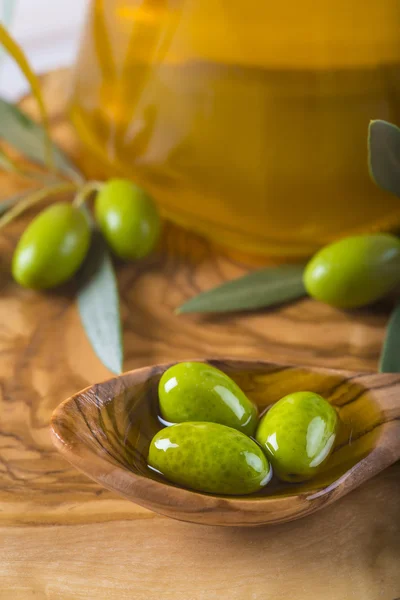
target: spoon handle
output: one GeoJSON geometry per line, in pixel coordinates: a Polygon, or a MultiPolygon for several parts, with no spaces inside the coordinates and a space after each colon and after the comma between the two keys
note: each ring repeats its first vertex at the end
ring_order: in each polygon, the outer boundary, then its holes
{"type": "Polygon", "coordinates": [[[393,464],[400,459],[400,374],[389,374],[377,374],[371,375],[368,384],[368,391],[380,408],[381,414],[379,425],[380,431],[380,435],[377,440],[375,448],[361,461],[354,468],[354,474],[355,479],[360,478],[365,480],[378,473],[393,464]]]}
{"type": "Polygon", "coordinates": [[[369,391],[379,406],[382,413],[383,421],[386,423],[393,423],[399,427],[400,427],[400,374],[375,374],[370,377],[369,387],[369,391]]]}

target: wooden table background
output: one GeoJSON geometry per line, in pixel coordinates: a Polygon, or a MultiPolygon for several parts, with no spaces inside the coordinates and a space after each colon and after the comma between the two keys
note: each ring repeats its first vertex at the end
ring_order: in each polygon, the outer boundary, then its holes
{"type": "MultiPolygon", "coordinates": [[[[24,224],[24,218],[1,233],[0,244],[0,600],[91,600],[393,600],[400,597],[400,464],[394,466],[332,506],[308,518],[288,524],[256,529],[216,528],[181,523],[155,515],[103,489],[70,466],[52,447],[48,427],[51,412],[61,400],[87,385],[109,376],[92,352],[81,329],[73,299],[73,286],[55,294],[39,294],[16,287],[9,274],[11,253],[24,224]]],[[[199,291],[243,273],[246,265],[216,253],[208,244],[171,226],[166,229],[162,251],[138,266],[118,266],[126,349],[126,369],[172,359],[208,356],[250,357],[359,370],[375,370],[389,310],[387,303],[374,310],[347,314],[308,300],[270,311],[222,317],[174,316],[172,309],[199,291]]],[[[76,156],[74,141],[64,115],[66,72],[45,76],[44,85],[56,138],[76,156]]],[[[22,181],[1,176],[2,197],[22,188],[22,181]]],[[[34,104],[29,97],[22,104],[34,114],[34,104]]],[[[94,165],[78,157],[85,168],[94,174],[94,165]]]]}

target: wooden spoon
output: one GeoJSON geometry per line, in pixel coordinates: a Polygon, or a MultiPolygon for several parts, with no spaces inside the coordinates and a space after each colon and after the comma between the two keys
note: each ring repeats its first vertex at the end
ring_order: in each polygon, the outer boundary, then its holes
{"type": "Polygon", "coordinates": [[[228,360],[201,360],[215,366],[230,375],[258,406],[261,413],[269,405],[288,393],[305,390],[318,392],[337,408],[343,424],[335,450],[321,473],[311,481],[300,484],[284,484],[273,480],[262,492],[251,496],[225,497],[199,493],[178,487],[152,472],[147,466],[147,452],[151,438],[159,429],[157,387],[161,375],[171,364],[137,369],[105,382],[91,386],[63,402],[54,412],[51,423],[52,438],[55,445],[68,461],[94,480],[134,502],[161,514],[181,520],[213,525],[245,526],[284,522],[308,515],[332,503],[396,461],[400,458],[400,374],[365,374],[306,367],[278,365],[265,362],[228,360]]]}

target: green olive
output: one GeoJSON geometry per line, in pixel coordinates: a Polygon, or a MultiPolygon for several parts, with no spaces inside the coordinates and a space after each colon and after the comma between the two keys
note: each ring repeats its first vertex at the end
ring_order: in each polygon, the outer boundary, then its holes
{"type": "Polygon", "coordinates": [[[57,286],[71,278],[81,265],[88,251],[91,237],[89,222],[82,211],[68,203],[58,203],[50,206],[40,213],[29,225],[22,235],[15,250],[12,263],[12,273],[15,280],[22,286],[35,289],[45,289],[57,286]]]}
{"type": "Polygon", "coordinates": [[[297,392],[286,396],[273,405],[261,419],[256,435],[256,439],[264,449],[278,478],[292,482],[308,480],[314,476],[327,460],[334,446],[338,427],[338,417],[336,411],[326,400],[316,393],[308,392],[297,392]]]}
{"type": "Polygon", "coordinates": [[[270,480],[271,470],[267,460],[260,447],[251,439],[239,431],[220,424],[204,422],[187,422],[174,425],[161,430],[154,437],[150,445],[148,459],[149,465],[163,474],[167,479],[184,487],[204,492],[219,494],[236,495],[249,494],[260,490],[270,480]]]}
{"type": "Polygon", "coordinates": [[[142,190],[129,181],[121,179],[112,179],[103,185],[96,197],[95,204],[95,217],[105,239],[115,255],[124,260],[133,260],[143,258],[151,252],[158,240],[161,226],[160,216],[152,199],[142,190]]]}
{"type": "Polygon", "coordinates": [[[227,375],[213,366],[197,362],[182,362],[171,367],[162,375],[159,385],[159,399],[161,416],[166,420],[173,423],[179,423],[187,421],[207,421],[223,424],[241,431],[250,436],[254,434],[257,423],[257,409],[235,382],[227,375]]]}
{"type": "Polygon", "coordinates": [[[304,284],[308,294],[316,299],[339,308],[352,308],[364,306],[374,302],[385,295],[400,282],[400,240],[391,234],[377,234],[351,237],[340,240],[320,250],[309,262],[304,273],[304,284]]]}

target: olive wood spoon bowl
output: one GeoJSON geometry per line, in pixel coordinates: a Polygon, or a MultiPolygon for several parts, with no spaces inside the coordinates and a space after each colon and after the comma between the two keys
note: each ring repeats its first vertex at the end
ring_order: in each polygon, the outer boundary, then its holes
{"type": "Polygon", "coordinates": [[[105,487],[148,509],[179,520],[212,525],[251,526],[289,521],[308,515],[332,503],[395,462],[400,458],[400,374],[370,374],[275,364],[261,361],[201,359],[228,373],[258,406],[261,413],[271,404],[288,393],[305,390],[319,393],[336,407],[343,423],[333,454],[317,477],[305,483],[287,484],[273,480],[259,493],[247,496],[217,496],[184,489],[168,482],[147,467],[147,451],[153,435],[159,430],[157,386],[161,375],[171,364],[141,368],[87,388],[63,402],[52,415],[51,428],[53,442],[66,459],[85,474],[105,487]]]}

